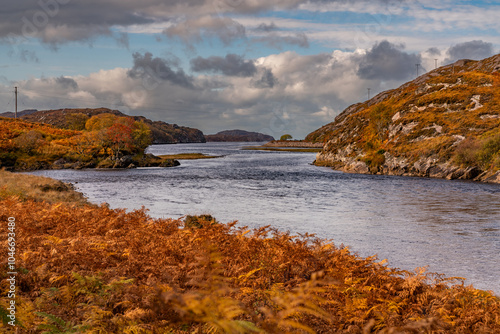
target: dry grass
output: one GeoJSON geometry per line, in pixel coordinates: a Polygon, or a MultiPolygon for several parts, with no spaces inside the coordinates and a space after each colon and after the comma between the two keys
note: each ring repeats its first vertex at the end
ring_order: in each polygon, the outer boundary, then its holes
{"type": "MultiPolygon", "coordinates": [[[[144,209],[127,213],[123,210],[111,210],[105,206],[95,207],[28,201],[20,202],[18,198],[11,197],[0,201],[0,222],[15,216],[17,223],[17,318],[22,325],[21,333],[152,333],[498,333],[500,329],[500,300],[490,293],[464,286],[455,280],[429,274],[422,270],[413,273],[390,268],[375,258],[361,258],[351,253],[348,249],[310,235],[295,236],[267,227],[251,229],[200,218],[190,229],[180,220],[150,218],[144,209]]],[[[2,291],[8,290],[4,265],[0,273],[2,291]]],[[[7,229],[1,229],[0,236],[3,245],[7,239],[7,229]]],[[[0,301],[0,317],[6,306],[6,298],[0,301]]]]}
{"type": "Polygon", "coordinates": [[[81,205],[89,203],[82,193],[75,191],[73,185],[58,181],[50,178],[26,174],[12,173],[4,170],[0,170],[0,199],[12,196],[17,196],[22,200],[28,200],[45,201],[49,203],[72,203],[81,205]]]}

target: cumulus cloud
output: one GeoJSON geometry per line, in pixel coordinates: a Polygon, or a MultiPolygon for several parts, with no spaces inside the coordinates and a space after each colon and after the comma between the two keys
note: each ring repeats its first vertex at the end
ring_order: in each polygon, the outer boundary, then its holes
{"type": "Polygon", "coordinates": [[[193,83],[193,79],[187,75],[185,73],[182,69],[172,69],[173,62],[169,62],[168,60],[157,57],[153,57],[152,53],[146,52],[145,54],[135,53],[133,55],[133,60],[134,64],[132,69],[127,74],[132,78],[142,78],[144,82],[151,81],[152,85],[161,81],[165,81],[187,88],[194,88],[193,83]]]}
{"type": "Polygon", "coordinates": [[[252,76],[256,73],[257,69],[253,62],[253,61],[246,60],[241,56],[234,54],[229,54],[224,57],[213,56],[206,58],[198,57],[191,60],[191,69],[195,72],[214,72],[221,73],[228,76],[235,76],[248,77],[252,76]]]}
{"type": "Polygon", "coordinates": [[[78,85],[76,81],[72,78],[60,76],[60,77],[55,78],[55,81],[56,83],[64,88],[70,88],[74,90],[76,90],[78,89],[78,85]]]}
{"type": "Polygon", "coordinates": [[[494,55],[493,43],[485,42],[481,40],[474,40],[472,41],[457,44],[449,48],[447,52],[448,57],[444,62],[448,64],[456,61],[461,59],[465,59],[480,60],[494,55]]]}
{"type": "Polygon", "coordinates": [[[358,73],[360,78],[374,80],[402,80],[410,78],[415,72],[415,65],[421,63],[421,56],[416,54],[412,54],[404,52],[404,46],[393,44],[387,41],[382,41],[382,42],[375,44],[363,57],[360,62],[358,73]]]}
{"type": "Polygon", "coordinates": [[[268,88],[272,88],[277,84],[277,80],[275,76],[273,75],[272,70],[268,69],[264,69],[262,74],[259,80],[253,82],[253,86],[257,88],[263,88],[261,89],[268,88]]]}
{"type": "Polygon", "coordinates": [[[396,72],[405,70],[405,64],[410,68],[409,73],[414,73],[415,65],[420,60],[418,55],[406,53],[401,46],[382,41],[367,49],[305,55],[290,51],[273,54],[255,59],[246,59],[233,53],[223,57],[194,58],[191,64],[194,75],[188,75],[178,66],[182,63],[175,59],[154,57],[151,53],[133,53],[131,68],[120,68],[99,71],[85,76],[59,77],[44,79],[31,79],[16,83],[20,87],[28,108],[85,107],[103,106],[120,110],[129,114],[142,115],[154,119],[199,128],[208,134],[229,128],[242,128],[266,133],[278,137],[284,133],[292,133],[294,137],[299,138],[333,120],[335,116],[351,104],[366,100],[368,87],[372,96],[384,90],[394,88],[406,81],[409,74],[401,75],[396,72]],[[376,72],[371,66],[378,67],[376,72]],[[61,96],[61,87],[65,93],[61,96]]]}
{"type": "Polygon", "coordinates": [[[300,47],[307,48],[309,47],[309,42],[307,37],[305,33],[300,32],[292,34],[272,33],[265,36],[255,38],[253,41],[263,43],[271,47],[280,49],[284,44],[291,45],[296,45],[300,47]]]}
{"type": "Polygon", "coordinates": [[[436,47],[432,47],[428,49],[427,48],[426,53],[432,56],[439,56],[441,55],[441,51],[437,48],[436,47]]]}
{"type": "Polygon", "coordinates": [[[164,30],[164,34],[170,38],[177,37],[188,43],[201,42],[203,37],[214,37],[220,39],[225,45],[229,45],[232,41],[246,37],[246,31],[244,26],[232,19],[227,17],[209,16],[202,16],[179,22],[164,30]]]}

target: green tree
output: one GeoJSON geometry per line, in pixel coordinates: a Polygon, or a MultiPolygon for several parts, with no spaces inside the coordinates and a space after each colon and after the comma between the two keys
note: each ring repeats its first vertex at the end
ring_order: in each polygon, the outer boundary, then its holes
{"type": "Polygon", "coordinates": [[[285,134],[281,136],[280,139],[281,141],[285,141],[293,139],[293,137],[289,134],[285,134]]]}

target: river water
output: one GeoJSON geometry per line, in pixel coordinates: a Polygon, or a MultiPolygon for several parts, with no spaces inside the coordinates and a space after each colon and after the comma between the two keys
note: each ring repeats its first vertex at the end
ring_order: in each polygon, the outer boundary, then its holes
{"type": "Polygon", "coordinates": [[[362,256],[378,255],[379,259],[388,259],[388,266],[409,270],[428,265],[428,271],[467,278],[466,283],[480,289],[491,290],[500,296],[500,185],[433,179],[349,174],[311,165],[316,153],[249,151],[239,150],[246,145],[259,145],[255,143],[208,143],[201,144],[157,145],[147,150],[154,154],[169,154],[195,152],[225,156],[217,159],[201,160],[181,160],[181,166],[173,168],[141,168],[129,170],[61,170],[39,171],[32,173],[74,183],[94,203],[108,202],[112,208],[137,209],[144,205],[154,217],[179,217],[189,214],[210,213],[223,223],[238,220],[239,224],[255,227],[270,225],[295,234],[308,232],[315,233],[318,237],[331,239],[337,245],[343,244],[362,256]]]}

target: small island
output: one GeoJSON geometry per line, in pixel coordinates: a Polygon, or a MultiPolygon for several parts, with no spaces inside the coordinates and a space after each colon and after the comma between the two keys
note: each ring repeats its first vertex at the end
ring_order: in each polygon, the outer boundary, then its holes
{"type": "Polygon", "coordinates": [[[268,135],[256,132],[251,132],[243,130],[225,130],[227,131],[222,131],[212,135],[205,135],[206,142],[267,142],[275,140],[273,137],[268,135]]]}

